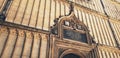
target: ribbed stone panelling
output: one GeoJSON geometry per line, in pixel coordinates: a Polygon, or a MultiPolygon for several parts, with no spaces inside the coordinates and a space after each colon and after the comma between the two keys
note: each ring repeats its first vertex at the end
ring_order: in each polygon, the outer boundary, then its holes
{"type": "Polygon", "coordinates": [[[1,55],[5,46],[6,40],[7,42],[7,37],[9,36],[9,32],[7,28],[5,27],[0,27],[0,55],[1,55]]]}
{"type": "Polygon", "coordinates": [[[32,54],[31,57],[34,58],[38,58],[40,54],[40,47],[42,38],[41,38],[40,34],[35,33],[34,36],[34,41],[32,50],[32,54]]]}
{"type": "Polygon", "coordinates": [[[32,13],[34,4],[35,1],[33,0],[29,0],[25,3],[27,3],[26,7],[27,6],[23,15],[24,15],[21,23],[23,24],[21,25],[25,25],[28,26],[30,23],[32,13]]]}
{"type": "MultiPolygon", "coordinates": [[[[6,16],[7,16],[6,21],[13,22],[15,18],[16,19],[19,20],[16,22],[16,20],[15,21],[16,23],[20,23],[22,21],[20,20],[22,16],[21,16],[22,15],[23,11],[20,10],[24,9],[24,7],[22,6],[21,5],[25,5],[22,0],[14,0],[11,5],[10,9],[8,10],[8,14],[6,16]],[[20,8],[19,11],[18,8],[20,8]],[[20,14],[17,14],[17,13],[20,13],[20,14]],[[20,7],[22,7],[21,9],[20,7]],[[20,17],[18,18],[18,16],[20,17]],[[20,5],[20,4],[22,4],[20,5]],[[20,14],[21,14],[21,15],[20,14]],[[9,19],[8,19],[9,18],[9,19]]],[[[27,1],[25,0],[25,1],[27,1]]]]}
{"type": "MultiPolygon", "coordinates": [[[[50,8],[51,8],[51,1],[50,0],[46,0],[46,5],[45,5],[44,21],[43,22],[44,22],[43,27],[44,30],[48,30],[49,29],[49,21],[50,21],[50,8]]],[[[59,9],[59,10],[61,10],[59,9]]],[[[58,5],[59,6],[59,5],[58,5]]],[[[59,7],[60,8],[60,7],[59,7]]]]}
{"type": "Polygon", "coordinates": [[[1,13],[2,9],[4,6],[6,2],[6,0],[0,0],[0,11],[1,13]]]}
{"type": "MultiPolygon", "coordinates": [[[[8,20],[13,20],[14,24],[15,23],[21,24],[23,21],[25,13],[27,8],[28,2],[28,0],[20,0],[19,5],[17,9],[15,14],[15,18],[14,19],[10,19],[8,20]]],[[[14,4],[13,7],[15,7],[14,4]]],[[[10,10],[8,11],[13,11],[11,10],[10,10]]],[[[13,3],[14,3],[14,2],[13,1],[13,3]]]]}
{"type": "Polygon", "coordinates": [[[117,12],[116,17],[119,21],[120,19],[120,5],[115,5],[116,9],[116,14],[117,12]]]}
{"type": "Polygon", "coordinates": [[[120,44],[120,29],[119,31],[120,27],[120,24],[119,23],[115,23],[111,22],[112,28],[115,36],[115,40],[120,44]]]}
{"type": "Polygon", "coordinates": [[[120,58],[120,54],[116,53],[116,56],[119,58],[120,58]]]}
{"type": "MultiPolygon", "coordinates": [[[[50,14],[50,24],[51,26],[55,23],[53,21],[55,18],[55,8],[56,10],[55,6],[55,2],[52,0],[51,1],[51,6],[50,11],[51,9],[50,14]]],[[[65,9],[64,8],[64,10],[65,10],[65,9]]]]}
{"type": "Polygon", "coordinates": [[[79,18],[79,20],[83,22],[88,28],[90,31],[91,36],[92,36],[96,43],[98,43],[111,46],[116,46],[116,45],[113,35],[109,26],[110,26],[107,20],[100,17],[98,17],[96,16],[81,10],[79,8],[75,8],[74,13],[75,11],[75,16],[76,14],[77,18],[79,18]]]}
{"type": "Polygon", "coordinates": [[[48,39],[47,34],[37,33],[39,32],[33,32],[25,30],[15,28],[3,26],[1,26],[0,29],[0,58],[22,58],[20,57],[25,58],[30,58],[28,57],[35,58],[40,58],[38,57],[42,58],[46,58],[47,53],[48,49],[47,46],[48,48],[48,39]]]}
{"type": "MultiPolygon", "coordinates": [[[[70,7],[68,3],[60,0],[13,0],[7,12],[6,17],[6,21],[30,27],[37,28],[43,30],[49,30],[50,26],[53,26],[55,17],[56,18],[59,18],[60,16],[64,16],[69,14],[70,7]]],[[[104,13],[102,8],[101,1],[103,1],[105,6],[105,10],[109,16],[119,19],[119,13],[120,9],[119,5],[114,5],[110,2],[107,0],[91,0],[87,2],[87,0],[69,0],[75,2],[80,5],[83,6],[83,9],[77,5],[74,5],[74,12],[77,18],[81,21],[87,26],[90,31],[90,34],[95,42],[99,44],[101,44],[109,46],[116,47],[116,41],[118,41],[120,45],[120,32],[119,27],[120,29],[120,24],[112,22],[112,20],[110,21],[112,26],[112,31],[108,20],[109,19],[104,19],[101,15],[98,17],[99,14],[96,15],[96,13],[89,12],[90,10],[87,11],[87,8],[91,8],[89,9],[95,10],[99,12],[104,13]],[[115,34],[115,39],[114,37],[115,34]],[[84,8],[85,6],[86,8],[84,8]]],[[[47,58],[48,56],[49,49],[48,48],[48,39],[47,35],[40,33],[24,30],[16,28],[0,26],[0,58],[22,58],[20,57],[27,58],[47,58]]],[[[113,57],[118,58],[120,57],[120,54],[117,52],[110,52],[100,49],[98,50],[94,50],[90,52],[91,54],[87,57],[92,58],[115,58],[113,57]]],[[[2,2],[7,0],[0,0],[0,9],[1,9],[4,3],[5,2],[2,2]]]]}
{"type": "Polygon", "coordinates": [[[104,48],[106,47],[102,48],[97,48],[99,49],[95,52],[98,52],[98,55],[96,55],[100,57],[98,58],[119,58],[120,56],[119,52],[115,51],[111,49],[112,50],[108,50],[111,48],[109,47],[104,48]]]}
{"type": "Polygon", "coordinates": [[[44,17],[45,13],[44,15],[45,11],[45,9],[46,5],[45,7],[46,2],[45,1],[47,0],[41,0],[40,5],[38,18],[37,21],[38,19],[37,24],[37,28],[42,29],[43,29],[44,19],[44,17]]]}
{"type": "MultiPolygon", "coordinates": [[[[30,0],[14,0],[11,5],[10,9],[8,10],[8,14],[6,20],[6,21],[11,22],[18,23],[16,24],[21,24],[27,26],[36,28],[44,30],[49,30],[50,26],[53,26],[54,22],[55,17],[56,18],[59,18],[59,16],[63,16],[68,14],[69,12],[69,4],[66,3],[62,1],[46,0],[34,0],[36,1],[30,0]]],[[[87,12],[83,11],[77,7],[74,7],[74,12],[77,17],[78,18],[87,26],[90,31],[91,36],[92,36],[97,43],[104,44],[112,46],[116,46],[112,33],[109,26],[108,21],[103,19],[103,18],[98,17],[87,12]]],[[[99,2],[99,3],[94,5],[96,6],[100,6],[98,5],[101,2],[98,0],[96,0],[94,1],[93,2],[99,2]]],[[[99,7],[92,7],[95,8],[98,10],[102,9],[99,7]]],[[[88,6],[90,5],[86,3],[85,5],[89,5],[88,6]]],[[[93,1],[89,1],[90,2],[91,2],[93,1]]]]}
{"type": "Polygon", "coordinates": [[[87,56],[87,58],[119,58],[120,56],[119,51],[118,53],[119,50],[115,48],[114,49],[108,46],[106,47],[107,46],[103,46],[101,47],[99,46],[97,47],[90,52],[87,56]]]}
{"type": "Polygon", "coordinates": [[[40,10],[40,6],[41,0],[35,0],[34,3],[32,12],[31,17],[30,23],[29,26],[32,27],[36,27],[37,25],[38,16],[40,11],[39,8],[40,10]]]}
{"type": "Polygon", "coordinates": [[[11,57],[16,58],[20,58],[21,57],[24,44],[24,42],[26,38],[24,37],[26,37],[26,33],[22,30],[19,30],[18,32],[18,36],[15,46],[13,54],[13,56],[11,57]]]}
{"type": "Polygon", "coordinates": [[[41,55],[40,58],[45,58],[49,55],[45,55],[47,54],[47,42],[48,44],[46,37],[47,39],[46,35],[42,35],[42,40],[41,44],[40,55],[41,55]]]}
{"type": "Polygon", "coordinates": [[[120,19],[120,5],[117,4],[117,5],[113,3],[109,0],[102,0],[105,8],[104,8],[106,12],[109,16],[114,18],[118,20],[120,19]]]}
{"type": "Polygon", "coordinates": [[[67,15],[69,12],[69,5],[66,3],[59,1],[55,0],[57,1],[53,0],[13,0],[13,1],[10,8],[7,13],[7,16],[6,21],[10,22],[14,22],[14,23],[23,25],[36,28],[45,30],[49,30],[49,27],[52,26],[55,18],[59,18],[59,16],[67,15]]]}
{"type": "Polygon", "coordinates": [[[14,29],[9,29],[10,33],[5,44],[5,46],[3,50],[3,52],[1,58],[7,58],[11,57],[12,54],[14,49],[15,43],[17,39],[17,31],[14,29]]]}
{"type": "MultiPolygon", "coordinates": [[[[36,28],[45,30],[49,30],[50,26],[52,26],[54,24],[54,20],[55,18],[59,18],[59,16],[63,16],[69,14],[69,4],[66,3],[62,1],[48,0],[34,0],[36,1],[30,0],[16,0],[12,1],[10,8],[7,13],[7,16],[6,21],[11,22],[18,23],[16,24],[21,24],[27,26],[36,28]]],[[[100,1],[98,0],[94,0],[96,1],[91,1],[87,2],[83,1],[84,6],[88,6],[95,9],[100,10],[102,10],[101,5],[99,8],[98,6],[100,5],[100,1]],[[92,3],[94,2],[95,5],[93,6],[89,5],[89,2],[92,3]],[[94,7],[95,6],[97,7],[94,7]]],[[[85,19],[89,17],[88,15],[90,14],[87,14],[87,17],[84,16],[84,13],[80,13],[83,14],[82,17],[80,14],[75,16],[79,16],[79,18],[81,18],[85,19]]],[[[78,14],[79,10],[75,8],[75,13],[78,14]]],[[[87,21],[83,22],[86,24],[87,21]]],[[[80,3],[82,3],[81,1],[80,3]]],[[[92,17],[91,19],[93,19],[92,17]]]]}
{"type": "Polygon", "coordinates": [[[23,53],[22,54],[22,58],[29,58],[31,56],[32,46],[33,48],[33,43],[34,39],[33,38],[33,34],[31,32],[27,32],[26,35],[26,39],[24,45],[23,53]]]}

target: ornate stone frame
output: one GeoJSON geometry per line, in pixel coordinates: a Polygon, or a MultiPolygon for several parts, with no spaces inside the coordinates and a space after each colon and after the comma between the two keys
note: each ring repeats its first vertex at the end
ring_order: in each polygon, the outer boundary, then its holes
{"type": "Polygon", "coordinates": [[[55,34],[51,35],[51,42],[50,40],[51,44],[51,51],[50,58],[59,58],[57,57],[61,58],[65,55],[69,54],[70,53],[74,53],[72,54],[78,55],[83,58],[85,58],[88,53],[93,49],[94,49],[95,45],[92,45],[92,39],[89,33],[89,31],[87,27],[86,27],[84,23],[83,23],[78,19],[77,18],[74,13],[75,12],[71,12],[70,15],[64,16],[61,17],[56,19],[55,22],[55,26],[54,24],[53,28],[57,27],[57,34],[55,34]],[[64,21],[67,21],[65,20],[75,22],[75,24],[77,24],[81,26],[83,26],[84,29],[87,36],[87,39],[88,43],[85,43],[77,41],[66,39],[63,38],[63,30],[64,26],[63,28],[64,21]],[[58,50],[61,49],[62,49],[62,54],[61,51],[58,50]],[[59,52],[61,53],[58,53],[59,52]]]}
{"type": "Polygon", "coordinates": [[[83,58],[85,58],[85,55],[81,53],[83,52],[78,52],[78,50],[73,49],[70,49],[66,50],[61,54],[59,58],[64,58],[62,57],[68,54],[72,53],[79,56],[83,58]]]}
{"type": "Polygon", "coordinates": [[[87,36],[87,40],[88,44],[92,44],[92,40],[89,34],[89,31],[87,27],[86,27],[84,23],[83,23],[78,19],[77,18],[74,13],[75,12],[71,12],[71,14],[67,16],[62,16],[64,17],[59,18],[57,26],[58,26],[58,37],[61,39],[63,39],[63,26],[61,26],[65,23],[63,22],[67,20],[68,21],[72,21],[77,24],[83,26],[83,27],[85,30],[85,32],[87,36]]]}

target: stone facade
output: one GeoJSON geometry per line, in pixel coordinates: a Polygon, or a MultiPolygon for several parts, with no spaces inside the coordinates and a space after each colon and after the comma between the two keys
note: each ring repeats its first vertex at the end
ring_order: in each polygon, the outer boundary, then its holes
{"type": "Polygon", "coordinates": [[[116,0],[0,0],[0,58],[71,58],[120,58],[120,29],[119,31],[120,25],[120,2],[116,0]],[[79,36],[75,36],[78,35],[79,33],[79,36]]]}

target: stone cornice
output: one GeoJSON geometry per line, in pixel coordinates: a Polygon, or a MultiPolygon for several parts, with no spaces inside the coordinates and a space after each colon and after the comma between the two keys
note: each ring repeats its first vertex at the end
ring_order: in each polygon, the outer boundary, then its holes
{"type": "Polygon", "coordinates": [[[4,22],[0,21],[0,25],[6,26],[14,28],[17,28],[30,31],[42,33],[47,34],[49,34],[49,31],[39,29],[35,28],[22,25],[9,22],[4,22]]]}

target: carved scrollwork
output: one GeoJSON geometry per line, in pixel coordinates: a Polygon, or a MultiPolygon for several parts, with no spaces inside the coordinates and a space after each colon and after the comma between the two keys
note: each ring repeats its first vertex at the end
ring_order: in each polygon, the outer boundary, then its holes
{"type": "Polygon", "coordinates": [[[60,16],[60,17],[55,19],[54,22],[54,24],[51,28],[51,33],[55,35],[60,39],[64,40],[64,38],[67,39],[74,40],[86,43],[91,43],[92,42],[89,36],[89,31],[85,24],[78,19],[75,15],[74,12],[74,8],[72,2],[70,5],[70,11],[69,15],[65,16],[60,16]]]}
{"type": "Polygon", "coordinates": [[[61,39],[65,38],[69,38],[69,39],[83,42],[87,43],[91,42],[90,41],[88,34],[89,32],[86,26],[85,27],[85,23],[84,25],[83,23],[79,21],[79,18],[78,20],[74,13],[73,11],[71,14],[67,16],[63,16],[54,20],[55,24],[54,25],[51,29],[51,33],[56,35],[61,39]]]}

